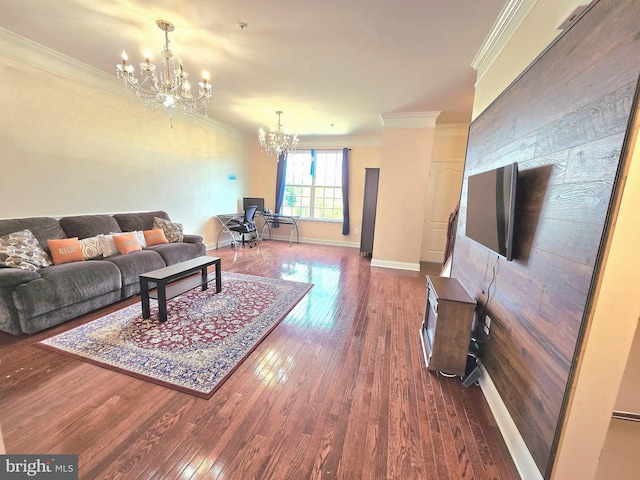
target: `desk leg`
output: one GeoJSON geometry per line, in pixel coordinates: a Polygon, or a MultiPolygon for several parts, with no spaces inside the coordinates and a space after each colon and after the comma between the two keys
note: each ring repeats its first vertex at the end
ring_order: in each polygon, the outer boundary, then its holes
{"type": "MultiPolygon", "coordinates": [[[[258,222],[257,224],[255,217],[254,219],[254,223],[256,224],[256,228],[255,233],[258,243],[261,243],[262,239],[261,237],[260,230],[258,227],[258,222]]],[[[264,228],[264,219],[262,216],[263,226],[262,231],[264,228]]]]}
{"type": "Polygon", "coordinates": [[[148,280],[145,278],[140,278],[140,287],[142,311],[142,316],[144,320],[150,317],[150,308],[149,289],[148,280]]]}
{"type": "Polygon", "coordinates": [[[271,233],[271,228],[269,224],[269,223],[268,219],[263,226],[262,229],[262,238],[264,241],[264,232],[265,228],[267,228],[269,233],[269,240],[272,240],[271,233]]]}
{"type": "Polygon", "coordinates": [[[225,221],[224,221],[219,218],[218,219],[222,225],[217,235],[216,240],[216,249],[218,249],[219,245],[219,239],[223,232],[229,234],[233,244],[235,241],[234,236],[231,230],[229,230],[228,225],[231,220],[233,220],[233,216],[225,221]]]}
{"type": "Polygon", "coordinates": [[[167,315],[166,282],[158,282],[157,287],[158,302],[159,312],[159,318],[160,322],[165,322],[167,319],[167,315]]]}
{"type": "Polygon", "coordinates": [[[296,220],[294,219],[292,219],[292,229],[290,235],[290,247],[292,244],[292,240],[294,232],[295,232],[297,240],[297,244],[299,244],[299,238],[298,225],[296,220]]]}

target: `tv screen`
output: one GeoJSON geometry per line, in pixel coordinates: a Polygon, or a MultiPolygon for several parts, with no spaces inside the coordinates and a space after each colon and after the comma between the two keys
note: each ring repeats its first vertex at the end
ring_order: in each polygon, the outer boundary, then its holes
{"type": "Polygon", "coordinates": [[[503,256],[508,260],[513,260],[515,208],[518,171],[518,163],[512,164],[468,177],[467,213],[466,220],[466,236],[503,256]]]}
{"type": "Polygon", "coordinates": [[[247,208],[249,206],[257,206],[257,212],[264,212],[265,207],[264,206],[264,198],[247,197],[243,197],[243,210],[247,208]]]}

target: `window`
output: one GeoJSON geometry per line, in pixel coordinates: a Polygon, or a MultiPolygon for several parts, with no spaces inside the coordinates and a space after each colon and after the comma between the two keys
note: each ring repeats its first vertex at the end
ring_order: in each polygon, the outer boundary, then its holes
{"type": "Polygon", "coordinates": [[[327,220],[342,221],[343,215],[342,188],[342,150],[308,150],[289,153],[287,160],[284,199],[282,213],[289,215],[298,215],[302,217],[327,220]]]}

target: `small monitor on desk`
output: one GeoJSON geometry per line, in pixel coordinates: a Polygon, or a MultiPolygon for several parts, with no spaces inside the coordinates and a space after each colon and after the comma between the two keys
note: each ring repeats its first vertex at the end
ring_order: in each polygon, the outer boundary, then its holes
{"type": "Polygon", "coordinates": [[[244,197],[243,200],[243,211],[244,209],[245,211],[248,206],[253,206],[253,205],[257,206],[257,211],[260,212],[264,212],[265,210],[264,202],[264,198],[244,197]]]}

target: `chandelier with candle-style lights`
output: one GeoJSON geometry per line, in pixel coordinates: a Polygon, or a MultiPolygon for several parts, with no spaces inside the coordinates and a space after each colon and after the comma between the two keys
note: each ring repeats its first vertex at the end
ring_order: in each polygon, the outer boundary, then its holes
{"type": "Polygon", "coordinates": [[[281,111],[276,111],[278,118],[278,123],[277,130],[273,127],[267,136],[266,132],[260,127],[258,139],[261,146],[268,156],[275,156],[278,161],[282,153],[285,157],[290,152],[295,152],[297,146],[299,142],[297,134],[289,135],[287,131],[282,132],[282,127],[280,117],[283,112],[281,111]]]}
{"type": "Polygon", "coordinates": [[[136,95],[144,100],[144,106],[149,107],[154,111],[162,107],[167,111],[171,128],[174,110],[181,110],[187,119],[192,119],[194,114],[199,111],[204,110],[204,115],[207,116],[207,106],[212,94],[212,89],[207,72],[203,72],[203,79],[198,84],[198,95],[194,96],[187,80],[188,74],[176,59],[174,54],[169,47],[168,33],[174,31],[174,25],[164,20],[157,20],[156,25],[165,32],[165,45],[162,51],[162,64],[157,68],[150,60],[150,54],[147,50],[144,61],[138,65],[143,79],[139,80],[135,75],[135,69],[133,65],[127,63],[128,58],[126,52],[122,52],[122,62],[117,65],[117,77],[122,79],[126,90],[135,92],[136,95]]]}

